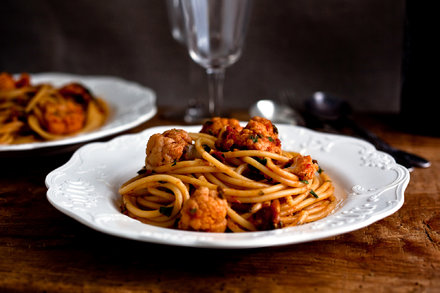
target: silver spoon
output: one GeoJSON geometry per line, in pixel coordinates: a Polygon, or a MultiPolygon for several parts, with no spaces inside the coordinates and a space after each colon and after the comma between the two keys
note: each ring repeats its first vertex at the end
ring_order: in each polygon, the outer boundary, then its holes
{"type": "Polygon", "coordinates": [[[286,105],[275,102],[277,101],[267,99],[265,100],[260,100],[251,106],[249,113],[251,117],[256,116],[263,117],[270,120],[274,123],[280,123],[298,125],[304,125],[303,120],[295,110],[286,105]]]}
{"type": "Polygon", "coordinates": [[[367,129],[362,127],[355,122],[350,117],[351,108],[347,102],[339,98],[327,94],[323,92],[316,92],[310,99],[306,100],[305,107],[307,112],[316,118],[324,122],[340,122],[344,125],[349,127],[359,135],[374,145],[377,149],[388,153],[395,158],[396,162],[412,170],[413,167],[428,168],[431,164],[429,161],[419,156],[393,147],[381,139],[376,135],[367,129]]]}

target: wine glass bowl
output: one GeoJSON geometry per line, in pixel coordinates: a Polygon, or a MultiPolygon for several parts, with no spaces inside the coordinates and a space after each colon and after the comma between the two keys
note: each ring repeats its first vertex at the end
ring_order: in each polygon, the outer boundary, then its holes
{"type": "Polygon", "coordinates": [[[186,39],[185,30],[185,26],[183,17],[182,4],[182,0],[167,0],[166,4],[167,8],[168,18],[172,37],[181,44],[185,45],[186,39]]]}
{"type": "Polygon", "coordinates": [[[205,68],[208,75],[209,101],[209,112],[211,116],[217,116],[221,115],[221,106],[223,99],[223,85],[225,73],[225,68],[233,64],[240,58],[246,34],[251,8],[252,0],[182,0],[183,16],[186,28],[186,42],[189,54],[196,63],[205,68]]]}
{"type": "MultiPolygon", "coordinates": [[[[190,94],[192,95],[187,98],[187,102],[184,108],[180,107],[176,110],[171,110],[164,114],[166,118],[192,124],[195,123],[200,123],[209,116],[207,110],[204,106],[204,102],[199,95],[190,94]]],[[[172,37],[183,47],[187,48],[186,43],[186,28],[183,16],[182,2],[185,0],[167,0],[166,5],[169,22],[170,30],[172,37]]],[[[200,69],[197,64],[194,63],[188,55],[188,57],[185,64],[188,70],[184,73],[187,80],[187,85],[191,88],[199,87],[198,86],[201,79],[200,73],[200,69]]]]}

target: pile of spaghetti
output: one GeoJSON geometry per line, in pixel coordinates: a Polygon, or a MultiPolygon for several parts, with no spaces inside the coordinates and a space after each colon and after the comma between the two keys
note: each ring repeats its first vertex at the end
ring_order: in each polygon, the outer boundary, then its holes
{"type": "Polygon", "coordinates": [[[329,177],[310,156],[303,156],[297,153],[282,150],[277,128],[269,120],[259,117],[253,117],[245,127],[241,127],[238,120],[216,117],[205,123],[199,133],[188,133],[181,129],[171,129],[151,136],[147,144],[145,166],[139,171],[137,176],[129,180],[120,187],[119,191],[122,196],[122,212],[129,216],[151,225],[195,231],[214,232],[236,232],[270,230],[312,222],[327,216],[335,208],[337,201],[334,195],[334,187],[329,177]]]}
{"type": "Polygon", "coordinates": [[[93,130],[103,125],[108,115],[108,107],[104,101],[96,97],[85,87],[78,83],[70,83],[60,88],[56,88],[48,83],[32,85],[28,74],[22,74],[16,79],[8,73],[0,73],[0,144],[15,144],[46,140],[55,140],[93,130]]]}

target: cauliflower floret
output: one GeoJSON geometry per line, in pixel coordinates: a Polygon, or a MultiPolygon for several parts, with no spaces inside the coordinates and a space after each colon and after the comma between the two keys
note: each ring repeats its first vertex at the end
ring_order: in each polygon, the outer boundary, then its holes
{"type": "Polygon", "coordinates": [[[15,83],[16,88],[20,88],[29,86],[31,85],[30,81],[30,77],[29,74],[25,73],[22,73],[19,78],[15,83]]]}
{"type": "Polygon", "coordinates": [[[13,78],[10,74],[3,72],[4,73],[0,73],[0,90],[12,90],[16,88],[15,82],[13,78]]]}
{"type": "Polygon", "coordinates": [[[256,150],[267,151],[275,153],[281,153],[281,143],[279,139],[273,136],[265,136],[251,130],[247,129],[243,129],[243,130],[240,134],[236,143],[236,146],[240,149],[256,150]]]}
{"type": "Polygon", "coordinates": [[[232,127],[232,128],[238,130],[236,131],[241,131],[242,127],[240,125],[238,120],[236,119],[230,118],[232,119],[217,117],[213,117],[211,120],[207,121],[203,124],[202,130],[199,132],[209,134],[213,136],[218,137],[219,135],[226,126],[232,127]]]}
{"type": "Polygon", "coordinates": [[[281,143],[278,137],[278,132],[275,126],[271,122],[270,120],[260,117],[253,117],[248,123],[244,129],[238,130],[231,127],[227,127],[220,133],[219,138],[216,143],[216,146],[220,149],[225,151],[230,150],[233,148],[241,149],[256,150],[268,151],[276,153],[281,153],[281,143]]]}
{"type": "Polygon", "coordinates": [[[281,153],[281,143],[278,137],[278,129],[274,126],[270,120],[260,117],[256,116],[249,120],[249,121],[245,128],[241,132],[237,144],[241,149],[246,149],[267,151],[277,153],[281,153]]]}
{"type": "Polygon", "coordinates": [[[146,149],[146,167],[157,167],[163,165],[169,164],[177,161],[181,158],[184,152],[186,146],[191,144],[192,140],[188,133],[181,129],[173,129],[165,131],[163,134],[156,134],[152,135],[148,141],[146,149]]]}
{"type": "Polygon", "coordinates": [[[315,173],[316,172],[317,172],[319,168],[318,164],[314,162],[310,156],[306,156],[298,155],[288,161],[289,166],[290,165],[287,169],[296,175],[301,179],[299,180],[308,180],[312,179],[315,173]]]}
{"type": "Polygon", "coordinates": [[[218,197],[216,190],[210,190],[206,187],[200,187],[192,194],[191,198],[184,203],[181,213],[181,218],[178,225],[178,228],[184,230],[211,232],[222,232],[226,231],[227,221],[226,217],[227,213],[227,201],[218,197]]]}
{"type": "Polygon", "coordinates": [[[64,102],[60,103],[52,103],[52,102],[42,105],[44,114],[43,117],[45,126],[48,132],[55,134],[69,134],[74,133],[80,130],[83,126],[86,120],[86,115],[85,111],[82,106],[70,99],[69,99],[64,102]]]}
{"type": "Polygon", "coordinates": [[[4,72],[0,74],[0,90],[5,90],[5,91],[9,90],[13,90],[17,88],[21,88],[26,86],[30,86],[30,76],[26,73],[22,73],[17,80],[14,80],[14,78],[11,74],[4,72]]]}
{"type": "Polygon", "coordinates": [[[89,102],[93,100],[93,97],[91,93],[87,88],[82,85],[78,83],[71,83],[66,85],[65,85],[59,89],[59,93],[63,96],[65,97],[69,97],[73,98],[76,102],[86,106],[89,102]]]}
{"type": "Polygon", "coordinates": [[[233,149],[233,148],[237,148],[237,142],[240,135],[240,131],[230,126],[226,126],[221,132],[218,137],[215,144],[218,149],[224,151],[229,151],[233,149]]]}
{"type": "Polygon", "coordinates": [[[278,132],[277,128],[273,125],[271,121],[265,118],[256,116],[252,118],[251,118],[245,128],[250,130],[256,133],[258,133],[264,136],[273,136],[278,138],[278,132]]]}

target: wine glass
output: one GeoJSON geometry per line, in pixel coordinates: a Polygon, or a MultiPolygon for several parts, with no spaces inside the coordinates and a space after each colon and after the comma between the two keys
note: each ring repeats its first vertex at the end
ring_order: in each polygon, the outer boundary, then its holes
{"type": "Polygon", "coordinates": [[[223,97],[223,86],[225,74],[225,68],[233,64],[240,58],[249,20],[251,8],[252,0],[182,0],[183,14],[186,27],[186,44],[190,55],[193,60],[200,65],[205,68],[208,76],[209,99],[208,108],[210,116],[221,116],[223,97]]]}
{"type": "MultiPolygon", "coordinates": [[[[198,94],[188,99],[186,107],[171,112],[165,113],[166,118],[178,120],[183,120],[187,123],[200,123],[208,116],[207,109],[205,109],[204,104],[198,94]]],[[[186,30],[183,15],[182,0],[167,0],[166,3],[169,22],[171,34],[174,39],[187,50],[186,43],[186,30]]],[[[188,56],[188,70],[187,74],[188,80],[188,85],[193,88],[198,86],[201,79],[201,75],[200,68],[188,56]]]]}
{"type": "Polygon", "coordinates": [[[186,45],[185,25],[184,23],[182,7],[182,0],[167,0],[166,3],[169,22],[172,36],[175,40],[184,45],[186,45]]]}

